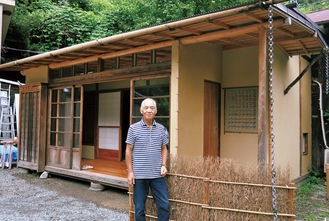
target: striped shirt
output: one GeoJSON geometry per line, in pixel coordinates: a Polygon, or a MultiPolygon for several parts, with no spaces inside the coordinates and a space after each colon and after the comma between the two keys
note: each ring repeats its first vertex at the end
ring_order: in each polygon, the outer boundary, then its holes
{"type": "Polygon", "coordinates": [[[153,120],[153,125],[151,128],[142,120],[138,122],[131,125],[128,131],[126,142],[127,144],[131,144],[133,146],[132,157],[132,166],[134,175],[136,179],[152,179],[161,177],[161,172],[162,158],[161,149],[163,145],[167,145],[169,142],[168,132],[166,128],[162,125],[153,120]]]}

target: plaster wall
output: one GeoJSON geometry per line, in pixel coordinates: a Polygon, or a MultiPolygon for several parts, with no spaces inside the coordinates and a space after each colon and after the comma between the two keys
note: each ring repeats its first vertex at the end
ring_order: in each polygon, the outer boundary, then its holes
{"type": "Polygon", "coordinates": [[[299,66],[299,57],[297,56],[289,57],[279,49],[275,47],[273,88],[275,88],[274,93],[274,116],[275,154],[275,162],[277,167],[283,167],[289,166],[291,170],[291,180],[299,177],[300,171],[300,133],[301,129],[300,122],[301,118],[300,107],[300,82],[293,86],[285,96],[283,91],[298,77],[300,69],[299,66]]]}
{"type": "Polygon", "coordinates": [[[221,143],[220,156],[223,158],[228,158],[242,162],[257,164],[258,144],[258,133],[235,133],[225,132],[224,127],[224,116],[225,88],[243,87],[258,86],[258,47],[249,47],[240,49],[224,51],[223,56],[223,74],[222,83],[221,112],[221,143]]]}
{"type": "MultiPolygon", "coordinates": [[[[284,91],[289,84],[295,79],[304,68],[306,64],[301,64],[298,56],[289,57],[278,48],[275,48],[273,89],[274,101],[274,124],[275,146],[275,160],[276,166],[281,167],[290,166],[291,172],[291,179],[295,179],[307,171],[307,165],[311,163],[310,155],[301,157],[300,151],[301,135],[301,130],[309,134],[309,148],[311,145],[311,100],[310,73],[307,74],[302,81],[298,83],[290,90],[288,94],[284,95],[284,91]],[[303,165],[299,164],[302,159],[303,165]]],[[[225,51],[223,58],[223,75],[222,82],[223,92],[226,88],[239,87],[258,86],[258,47],[250,47],[241,49],[225,51]]],[[[222,93],[221,114],[221,157],[234,159],[242,162],[257,163],[258,143],[258,133],[229,133],[224,131],[224,92],[222,93]]],[[[268,151],[268,161],[271,162],[271,149],[269,144],[268,151]]]]}
{"type": "Polygon", "coordinates": [[[48,78],[48,66],[40,66],[40,67],[27,70],[23,72],[23,75],[25,75],[25,82],[26,84],[35,83],[48,83],[49,79],[48,78]]]}
{"type": "MultiPolygon", "coordinates": [[[[301,159],[301,168],[300,175],[302,176],[308,173],[308,169],[312,164],[312,92],[312,88],[311,71],[309,70],[303,77],[300,82],[300,98],[301,104],[300,108],[301,112],[301,147],[304,142],[303,138],[303,134],[307,134],[308,138],[307,139],[307,146],[308,148],[305,154],[301,149],[300,153],[301,159]]],[[[309,63],[304,59],[300,58],[300,68],[299,73],[301,73],[306,67],[309,63]]]]}
{"type": "Polygon", "coordinates": [[[171,153],[182,155],[199,156],[203,156],[203,122],[204,110],[204,81],[206,80],[218,83],[222,82],[221,81],[222,52],[221,47],[214,47],[213,45],[205,44],[181,45],[177,42],[173,45],[172,78],[171,82],[172,90],[171,96],[172,102],[171,113],[171,122],[176,123],[177,128],[171,128],[171,133],[173,138],[174,146],[171,142],[171,153]]]}

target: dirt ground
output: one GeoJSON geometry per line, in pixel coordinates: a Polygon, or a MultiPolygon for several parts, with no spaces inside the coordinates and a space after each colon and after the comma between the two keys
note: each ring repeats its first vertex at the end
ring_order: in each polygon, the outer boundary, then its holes
{"type": "MultiPolygon", "coordinates": [[[[62,196],[73,197],[81,201],[94,203],[99,206],[128,213],[129,209],[129,199],[127,191],[122,189],[110,187],[106,187],[106,189],[102,191],[96,191],[90,190],[90,182],[81,181],[51,174],[49,178],[43,179],[39,178],[40,174],[28,172],[28,170],[18,168],[14,168],[10,170],[6,170],[10,175],[23,180],[28,184],[55,191],[62,196]]],[[[295,206],[296,221],[306,221],[325,220],[329,220],[329,201],[326,197],[326,185],[325,181],[321,181],[318,186],[317,184],[306,197],[296,197],[295,206]]]]}
{"type": "MultiPolygon", "coordinates": [[[[90,182],[81,181],[51,174],[50,174],[49,178],[43,179],[39,178],[40,174],[28,172],[26,169],[26,173],[13,173],[12,175],[21,179],[24,179],[27,183],[40,186],[44,188],[53,190],[59,193],[64,196],[70,196],[79,199],[79,200],[92,202],[98,205],[103,207],[115,209],[121,211],[129,211],[129,203],[127,190],[111,187],[107,187],[102,191],[97,191],[89,190],[90,186],[90,182]]],[[[13,171],[18,169],[14,167],[13,171]]],[[[18,170],[24,170],[23,168],[18,170]]]]}
{"type": "Polygon", "coordinates": [[[297,192],[295,199],[295,207],[296,221],[316,221],[329,220],[329,199],[327,199],[327,188],[325,179],[321,179],[316,185],[312,185],[312,188],[309,189],[304,187],[304,189],[300,188],[297,192]]]}

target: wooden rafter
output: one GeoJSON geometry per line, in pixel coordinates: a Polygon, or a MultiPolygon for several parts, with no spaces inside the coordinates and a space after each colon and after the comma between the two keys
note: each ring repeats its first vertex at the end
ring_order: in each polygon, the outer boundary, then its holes
{"type": "Polygon", "coordinates": [[[229,30],[231,27],[227,24],[223,22],[217,20],[213,20],[211,21],[206,21],[213,24],[214,24],[219,27],[222,28],[227,29],[225,30],[229,30]]]}
{"type": "Polygon", "coordinates": [[[223,42],[224,42],[235,45],[241,45],[242,43],[236,40],[235,40],[228,38],[221,38],[220,41],[223,42]]]}
{"type": "Polygon", "coordinates": [[[144,39],[140,37],[136,37],[129,40],[131,40],[137,42],[139,42],[143,44],[152,44],[156,43],[153,41],[144,39]]]}
{"type": "Polygon", "coordinates": [[[286,49],[279,44],[281,43],[276,43],[275,45],[285,54],[290,57],[291,57],[291,54],[290,54],[285,50],[286,49]]]}
{"type": "Polygon", "coordinates": [[[186,27],[182,27],[177,29],[182,30],[189,33],[196,35],[198,35],[198,36],[202,34],[202,32],[198,30],[192,28],[186,27]]]}
{"type": "MultiPolygon", "coordinates": [[[[257,31],[260,27],[266,27],[268,26],[268,22],[264,22],[264,23],[240,27],[229,30],[225,30],[218,32],[205,34],[201,36],[196,37],[194,36],[181,39],[180,42],[183,44],[190,44],[200,42],[209,41],[219,39],[228,38],[238,36],[240,36],[244,34],[253,32],[257,31]]],[[[283,22],[283,20],[277,20],[273,22],[274,26],[281,25],[283,22]]]]}
{"type": "Polygon", "coordinates": [[[301,40],[298,41],[301,46],[306,54],[307,52],[308,54],[308,50],[307,49],[301,40]]]}
{"type": "Polygon", "coordinates": [[[245,13],[244,15],[250,18],[259,23],[263,23],[264,21],[261,17],[254,15],[256,14],[249,13],[245,13]]]}
{"type": "Polygon", "coordinates": [[[293,38],[295,37],[295,34],[290,31],[285,29],[281,27],[279,27],[275,28],[276,31],[280,31],[280,32],[285,34],[293,38]]]}
{"type": "Polygon", "coordinates": [[[171,40],[175,40],[176,38],[173,36],[161,33],[153,33],[150,35],[157,36],[167,39],[171,40]]]}

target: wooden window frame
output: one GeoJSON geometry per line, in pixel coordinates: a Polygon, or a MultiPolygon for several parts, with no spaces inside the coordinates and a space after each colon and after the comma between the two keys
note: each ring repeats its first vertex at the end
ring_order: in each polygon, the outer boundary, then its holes
{"type": "Polygon", "coordinates": [[[157,101],[157,108],[159,111],[159,104],[158,100],[161,99],[168,99],[169,101],[169,106],[168,115],[161,115],[158,110],[158,112],[154,118],[156,120],[161,121],[161,119],[168,119],[168,125],[164,125],[167,129],[168,131],[170,127],[170,80],[170,75],[166,74],[162,75],[160,75],[152,77],[149,77],[134,79],[131,80],[131,108],[130,113],[131,119],[131,123],[137,122],[138,120],[142,119],[142,116],[139,111],[140,105],[138,106],[134,105],[137,103],[141,103],[145,98],[151,98],[157,101]],[[138,81],[149,80],[151,81],[157,79],[161,79],[159,78],[164,78],[162,79],[168,78],[169,82],[168,84],[169,86],[169,93],[164,95],[158,95],[152,96],[154,95],[147,96],[149,95],[143,96],[144,95],[138,96],[137,97],[135,92],[134,94],[135,89],[135,85],[134,82],[138,81]],[[134,113],[139,113],[139,115],[135,115],[134,113]],[[134,108],[138,108],[138,110],[134,110],[134,108]]]}

